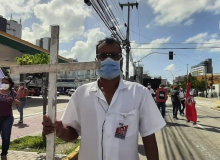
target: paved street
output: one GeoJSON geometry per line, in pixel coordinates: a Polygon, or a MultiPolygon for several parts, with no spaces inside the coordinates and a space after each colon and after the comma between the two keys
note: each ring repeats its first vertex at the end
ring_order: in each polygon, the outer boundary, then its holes
{"type": "MultiPolygon", "coordinates": [[[[218,99],[214,99],[196,98],[198,117],[198,124],[194,125],[186,122],[185,117],[179,116],[180,120],[176,120],[172,118],[172,109],[170,101],[167,102],[167,111],[166,116],[167,126],[161,131],[156,134],[159,148],[160,156],[160,160],[220,160],[220,122],[220,112],[216,111],[210,109],[211,106],[216,105],[218,99]]],[[[12,131],[12,138],[11,140],[28,135],[36,134],[40,134],[42,129],[42,97],[33,97],[28,99],[28,103],[26,108],[24,110],[25,115],[24,124],[20,125],[16,124],[18,120],[19,115],[15,108],[14,110],[15,120],[12,131]]],[[[58,99],[58,111],[57,116],[59,120],[64,109],[67,105],[69,97],[65,96],[60,96],[58,99]]],[[[140,137],[139,150],[141,160],[146,160],[142,142],[140,137]]],[[[9,160],[12,159],[19,157],[22,154],[18,152],[10,152],[9,156],[9,160]]],[[[37,159],[40,155],[36,153],[33,154],[29,153],[24,154],[33,158],[29,159],[37,159]]]]}
{"type": "MultiPolygon", "coordinates": [[[[185,117],[179,115],[179,120],[173,119],[172,111],[171,102],[167,101],[167,109],[166,118],[167,126],[156,134],[159,148],[160,156],[160,160],[220,160],[220,122],[220,112],[216,111],[210,109],[211,106],[215,105],[216,99],[212,99],[196,98],[197,107],[198,121],[197,125],[193,125],[192,123],[187,123],[185,117]]],[[[141,160],[147,159],[144,156],[143,147],[140,139],[140,144],[139,148],[141,160]]]]}

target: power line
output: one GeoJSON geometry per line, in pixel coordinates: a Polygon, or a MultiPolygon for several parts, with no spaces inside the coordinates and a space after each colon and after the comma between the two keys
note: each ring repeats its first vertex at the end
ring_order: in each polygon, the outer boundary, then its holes
{"type": "Polygon", "coordinates": [[[105,0],[105,3],[103,0],[95,2],[97,1],[93,0],[90,0],[91,3],[96,12],[107,27],[112,34],[112,36],[121,41],[124,41],[125,37],[125,35],[121,29],[119,24],[110,7],[107,1],[105,0]]]}
{"type": "Polygon", "coordinates": [[[194,49],[192,50],[197,49],[195,50],[204,49],[220,49],[220,47],[196,47],[198,48],[195,47],[183,48],[179,47],[181,48],[173,48],[169,47],[171,48],[165,47],[159,47],[161,48],[157,47],[159,48],[154,47],[150,47],[148,48],[130,48],[133,49],[194,49]]]}
{"type": "MultiPolygon", "coordinates": [[[[120,10],[119,10],[115,1],[116,0],[111,0],[113,4],[116,9],[117,13],[118,11],[119,17],[120,15],[122,19],[124,23],[125,24],[126,24],[125,20],[121,11],[120,13],[120,10]]],[[[120,3],[119,0],[118,2],[120,3]]]]}
{"type": "Polygon", "coordinates": [[[138,33],[139,37],[139,44],[140,42],[140,31],[139,18],[139,10],[137,10],[138,23],[138,27],[139,35],[138,33]]]}
{"type": "MultiPolygon", "coordinates": [[[[159,42],[155,42],[155,44],[181,44],[185,45],[190,44],[220,44],[220,40],[219,42],[169,42],[165,43],[159,42]]],[[[151,43],[140,43],[132,42],[130,43],[143,44],[153,44],[151,43]]]]}

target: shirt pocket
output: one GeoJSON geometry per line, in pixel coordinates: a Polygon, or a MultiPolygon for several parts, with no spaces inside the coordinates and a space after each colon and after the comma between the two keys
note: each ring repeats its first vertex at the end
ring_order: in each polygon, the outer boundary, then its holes
{"type": "Polygon", "coordinates": [[[128,125],[128,128],[126,133],[126,137],[129,137],[135,135],[138,131],[137,126],[138,128],[137,112],[137,110],[135,109],[131,111],[126,113],[119,113],[119,119],[118,117],[119,122],[117,123],[122,122],[126,125],[128,125]]]}

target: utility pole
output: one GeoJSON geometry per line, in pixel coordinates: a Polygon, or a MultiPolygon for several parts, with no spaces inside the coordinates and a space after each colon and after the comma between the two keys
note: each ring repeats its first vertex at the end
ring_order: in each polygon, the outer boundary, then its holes
{"type": "Polygon", "coordinates": [[[127,2],[129,3],[121,4],[119,3],[120,6],[123,11],[123,7],[128,7],[128,20],[127,25],[126,40],[126,80],[129,80],[129,62],[130,46],[130,39],[129,41],[130,35],[129,36],[130,30],[130,7],[132,7],[132,9],[135,5],[138,10],[138,5],[137,1],[136,3],[131,3],[127,2]]]}
{"type": "Polygon", "coordinates": [[[188,63],[187,65],[187,83],[188,81],[188,63]]]}

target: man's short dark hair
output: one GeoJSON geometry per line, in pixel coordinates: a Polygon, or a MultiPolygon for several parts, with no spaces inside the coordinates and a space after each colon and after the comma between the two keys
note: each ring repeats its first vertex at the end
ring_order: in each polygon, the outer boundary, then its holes
{"type": "Polygon", "coordinates": [[[96,46],[96,54],[100,54],[98,52],[98,48],[100,44],[102,44],[104,41],[107,45],[116,44],[119,46],[120,52],[122,52],[121,44],[120,41],[117,40],[113,38],[109,37],[107,38],[106,38],[102,40],[100,40],[96,46]]]}

